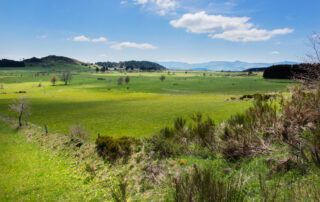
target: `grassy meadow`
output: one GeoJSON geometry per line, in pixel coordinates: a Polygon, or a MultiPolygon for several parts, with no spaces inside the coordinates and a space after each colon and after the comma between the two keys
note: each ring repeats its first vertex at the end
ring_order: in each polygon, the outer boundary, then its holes
{"type": "Polygon", "coordinates": [[[12,115],[7,108],[14,98],[23,97],[28,99],[32,106],[30,121],[41,126],[46,124],[51,132],[67,133],[71,125],[79,124],[86,128],[94,140],[98,133],[113,136],[128,136],[141,137],[150,136],[165,126],[171,124],[176,117],[189,117],[195,113],[200,112],[212,117],[217,122],[221,122],[234,114],[242,112],[251,105],[251,101],[231,100],[246,94],[277,92],[285,91],[292,82],[280,80],[264,80],[260,75],[248,76],[238,73],[189,72],[174,72],[136,73],[102,73],[74,71],[71,84],[66,86],[58,81],[56,86],[51,85],[50,78],[57,73],[52,72],[35,77],[36,72],[44,71],[40,68],[33,68],[33,70],[0,70],[0,83],[3,87],[0,91],[0,114],[12,115]],[[129,84],[118,85],[117,81],[119,77],[130,76],[129,84]],[[167,78],[163,82],[159,79],[162,74],[167,78]],[[16,93],[23,90],[27,93],[16,93]]]}
{"type": "Polygon", "coordinates": [[[67,201],[98,200],[102,198],[105,193],[100,192],[90,183],[85,183],[86,181],[85,177],[79,173],[77,166],[71,163],[70,160],[65,157],[53,154],[52,152],[45,150],[38,145],[33,143],[29,143],[24,135],[10,128],[2,123],[0,123],[0,167],[1,171],[0,176],[0,201],[67,201]]]}

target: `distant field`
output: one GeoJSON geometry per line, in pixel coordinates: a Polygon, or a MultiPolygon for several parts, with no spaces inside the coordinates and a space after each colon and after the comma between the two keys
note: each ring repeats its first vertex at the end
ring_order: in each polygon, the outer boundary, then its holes
{"type": "Polygon", "coordinates": [[[15,98],[22,96],[28,98],[32,105],[32,112],[31,121],[40,125],[47,124],[51,131],[67,133],[70,126],[74,124],[81,124],[90,132],[93,138],[99,133],[103,135],[122,136],[134,136],[138,137],[149,136],[169,124],[178,116],[189,117],[193,114],[199,112],[204,113],[214,118],[217,122],[221,122],[233,114],[241,112],[251,105],[251,101],[226,101],[233,97],[238,97],[244,94],[284,91],[293,82],[281,80],[265,80],[259,76],[245,76],[238,73],[217,73],[205,72],[176,72],[168,74],[167,72],[159,73],[107,73],[83,72],[75,73],[71,85],[65,86],[59,82],[57,86],[51,86],[49,79],[54,74],[34,77],[34,73],[40,69],[34,71],[27,71],[23,70],[13,71],[4,70],[0,71],[0,81],[4,88],[0,90],[0,98],[0,113],[8,114],[8,104],[15,98]],[[119,86],[116,80],[121,76],[130,76],[130,84],[119,86]],[[158,78],[164,74],[166,78],[163,82],[158,78]],[[17,94],[16,91],[26,91],[26,94],[17,94]],[[41,87],[38,86],[41,81],[41,87]]]}

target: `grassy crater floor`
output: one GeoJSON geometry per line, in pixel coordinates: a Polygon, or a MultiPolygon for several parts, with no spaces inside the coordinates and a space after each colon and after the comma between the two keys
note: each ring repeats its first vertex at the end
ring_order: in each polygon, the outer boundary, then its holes
{"type": "Polygon", "coordinates": [[[59,81],[56,86],[51,86],[50,79],[55,73],[35,77],[34,74],[40,70],[28,71],[23,70],[11,71],[0,71],[0,81],[3,85],[3,89],[0,89],[0,114],[14,115],[8,111],[8,106],[14,98],[25,97],[30,101],[32,108],[31,122],[42,126],[46,124],[51,132],[67,133],[71,125],[80,124],[86,128],[94,139],[98,133],[103,135],[145,137],[153,134],[165,126],[171,124],[175,118],[180,116],[189,117],[195,113],[200,112],[210,116],[217,122],[221,122],[234,114],[242,112],[250,106],[250,101],[230,100],[231,97],[239,98],[241,95],[248,94],[284,91],[293,82],[276,80],[265,80],[260,76],[247,76],[237,73],[218,73],[202,72],[176,72],[168,74],[167,72],[157,73],[104,73],[84,72],[74,73],[70,86],[65,86],[59,81]],[[117,85],[117,78],[130,76],[130,84],[117,85]],[[164,74],[166,78],[163,82],[158,78],[164,74]],[[26,91],[26,93],[16,93],[20,91],[26,91]]]}

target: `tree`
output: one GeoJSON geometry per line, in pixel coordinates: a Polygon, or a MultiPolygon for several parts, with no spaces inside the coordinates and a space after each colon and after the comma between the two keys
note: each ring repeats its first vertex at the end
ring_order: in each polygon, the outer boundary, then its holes
{"type": "Polygon", "coordinates": [[[130,77],[128,76],[126,76],[125,79],[125,83],[128,85],[130,81],[130,77]]]}
{"type": "Polygon", "coordinates": [[[161,81],[164,81],[166,77],[163,75],[161,75],[160,78],[161,81]]]}
{"type": "Polygon", "coordinates": [[[70,71],[66,72],[63,72],[61,76],[61,80],[63,81],[65,85],[68,85],[70,82],[72,78],[72,75],[70,71]]]}
{"type": "Polygon", "coordinates": [[[122,85],[124,81],[123,77],[119,77],[117,81],[118,85],[122,85]]]}
{"type": "Polygon", "coordinates": [[[96,72],[97,74],[100,70],[97,66],[95,70],[96,72]]]}
{"type": "Polygon", "coordinates": [[[19,98],[21,99],[14,100],[14,102],[10,105],[9,106],[9,110],[13,112],[17,113],[18,117],[18,120],[19,128],[22,127],[23,123],[22,123],[24,118],[25,121],[27,121],[27,119],[30,115],[30,104],[23,98],[19,98]]]}
{"type": "Polygon", "coordinates": [[[306,54],[305,63],[299,65],[300,72],[296,73],[295,71],[294,73],[294,78],[300,81],[304,84],[310,87],[314,87],[318,85],[320,81],[320,33],[314,33],[310,38],[309,36],[310,51],[306,54]]]}
{"type": "Polygon", "coordinates": [[[55,86],[57,81],[57,79],[56,75],[54,75],[50,78],[52,79],[50,80],[53,86],[55,86]]]}

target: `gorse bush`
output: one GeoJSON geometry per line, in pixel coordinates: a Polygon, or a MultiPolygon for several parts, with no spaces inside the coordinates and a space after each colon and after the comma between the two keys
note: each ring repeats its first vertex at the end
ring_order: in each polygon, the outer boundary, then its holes
{"type": "Polygon", "coordinates": [[[257,99],[252,107],[248,109],[245,113],[232,116],[226,123],[222,137],[222,152],[226,158],[236,160],[242,157],[247,157],[262,153],[268,150],[269,137],[278,123],[278,110],[274,101],[266,101],[262,99],[257,99]]]}
{"type": "Polygon", "coordinates": [[[291,148],[291,154],[301,159],[302,163],[308,163],[312,162],[320,168],[320,99],[320,87],[314,90],[305,89],[301,87],[296,87],[292,92],[292,99],[284,103],[283,104],[283,109],[282,126],[279,130],[278,134],[279,133],[283,142],[291,148]]]}
{"type": "Polygon", "coordinates": [[[113,162],[122,157],[124,161],[127,161],[130,155],[132,154],[133,150],[133,146],[138,144],[138,140],[128,137],[124,137],[117,139],[112,137],[106,136],[99,136],[96,140],[96,150],[99,156],[103,157],[103,158],[113,162]]]}
{"type": "Polygon", "coordinates": [[[218,180],[216,176],[212,173],[212,169],[208,168],[199,168],[194,166],[193,170],[189,173],[184,174],[174,180],[174,200],[177,202],[184,202],[188,201],[197,202],[220,202],[225,201],[236,202],[240,202],[244,201],[245,197],[245,192],[241,185],[240,180],[218,180]]]}
{"type": "Polygon", "coordinates": [[[215,125],[211,118],[204,119],[201,114],[197,114],[193,116],[189,125],[186,120],[180,117],[175,120],[172,128],[166,127],[160,131],[160,133],[155,135],[148,140],[148,145],[147,150],[154,152],[156,156],[161,158],[170,157],[178,155],[191,155],[200,154],[194,149],[196,148],[197,150],[205,148],[212,152],[217,148],[216,144],[215,131],[215,125]]]}

